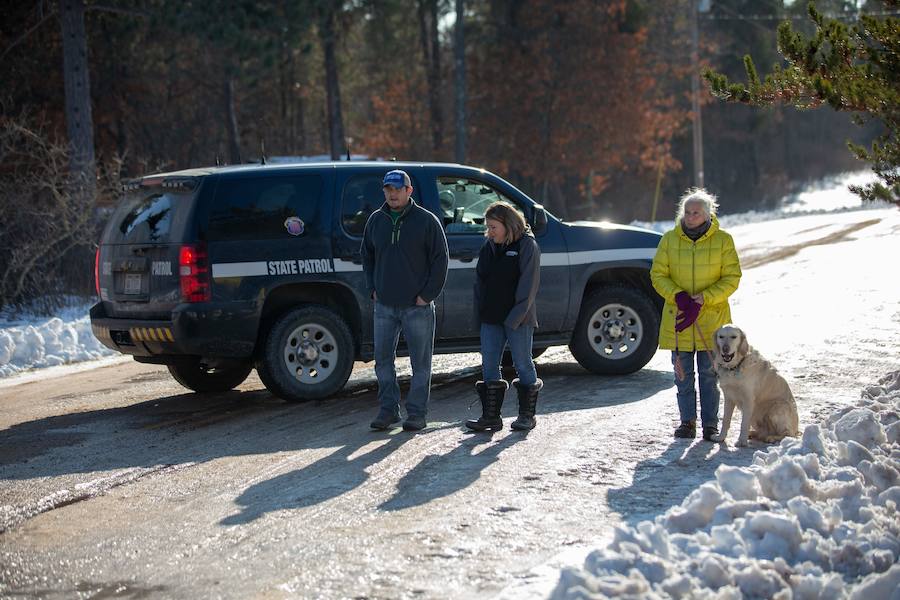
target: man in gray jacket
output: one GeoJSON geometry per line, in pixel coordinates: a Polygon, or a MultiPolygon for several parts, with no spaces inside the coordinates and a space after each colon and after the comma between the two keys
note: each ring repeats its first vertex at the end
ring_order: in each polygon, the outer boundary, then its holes
{"type": "Polygon", "coordinates": [[[407,343],[413,376],[406,402],[407,419],[403,423],[403,430],[414,431],[425,428],[430,388],[435,325],[434,300],[440,295],[446,280],[449,258],[447,243],[442,224],[432,213],[415,203],[411,196],[413,189],[409,175],[400,169],[387,172],[383,179],[384,205],[370,216],[366,224],[361,251],[368,289],[374,301],[374,330],[375,368],[378,385],[379,413],[371,423],[372,429],[387,430],[400,421],[400,392],[395,369],[396,350],[401,330],[407,343]]]}

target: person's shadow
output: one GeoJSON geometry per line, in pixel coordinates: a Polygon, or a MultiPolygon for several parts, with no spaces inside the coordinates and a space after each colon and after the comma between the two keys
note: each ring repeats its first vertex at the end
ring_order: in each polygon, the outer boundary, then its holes
{"type": "Polygon", "coordinates": [[[343,446],[333,453],[304,467],[257,483],[247,488],[234,500],[241,508],[240,512],[220,520],[220,524],[225,526],[249,523],[269,512],[311,506],[340,496],[364,484],[370,475],[366,470],[384,459],[397,450],[413,437],[400,433],[390,434],[386,433],[381,437],[357,437],[354,441],[343,446]],[[386,437],[386,441],[362,454],[356,454],[364,447],[386,437]]]}
{"type": "Polygon", "coordinates": [[[380,510],[391,511],[400,510],[426,504],[431,501],[449,495],[470,485],[480,478],[482,471],[497,460],[502,451],[525,438],[523,434],[510,433],[500,440],[476,452],[472,450],[492,439],[482,434],[474,434],[462,441],[446,454],[432,454],[425,457],[398,481],[394,496],[379,506],[380,510]]]}
{"type": "Polygon", "coordinates": [[[672,442],[661,455],[639,462],[635,468],[630,486],[610,489],[607,494],[607,501],[610,508],[621,514],[624,521],[633,526],[641,521],[651,519],[682,503],[685,498],[702,483],[714,479],[716,470],[720,465],[747,466],[752,463],[754,448],[741,449],[699,440],[686,440],[680,439],[672,442]]]}

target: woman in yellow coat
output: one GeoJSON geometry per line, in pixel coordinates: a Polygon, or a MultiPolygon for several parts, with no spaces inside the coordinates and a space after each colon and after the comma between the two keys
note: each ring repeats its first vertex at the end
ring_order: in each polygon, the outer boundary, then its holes
{"type": "Polygon", "coordinates": [[[659,336],[659,348],[672,350],[672,360],[676,375],[675,379],[681,424],[675,431],[675,438],[694,438],[696,434],[696,395],[694,377],[696,363],[699,381],[701,417],[703,438],[709,441],[718,431],[719,392],[714,367],[707,351],[713,348],[713,333],[721,326],[732,321],[728,299],[737,289],[741,276],[740,264],[732,237],[720,228],[716,215],[717,203],[715,197],[703,189],[691,188],[680,199],[674,228],[664,234],[657,249],[651,271],[651,280],[655,289],[665,300],[659,336]]]}

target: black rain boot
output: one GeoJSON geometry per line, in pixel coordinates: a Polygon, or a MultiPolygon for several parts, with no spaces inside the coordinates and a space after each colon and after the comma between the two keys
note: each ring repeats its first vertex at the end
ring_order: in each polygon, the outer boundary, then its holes
{"type": "Polygon", "coordinates": [[[476,431],[497,431],[502,430],[503,426],[501,415],[501,409],[505,394],[508,388],[507,382],[503,380],[492,380],[490,381],[478,381],[475,386],[482,403],[482,417],[476,420],[466,420],[465,426],[476,431]]]}
{"type": "Polygon", "coordinates": [[[543,387],[543,383],[541,379],[537,379],[535,383],[530,385],[521,384],[518,379],[514,379],[513,384],[517,389],[519,404],[519,416],[511,425],[512,430],[527,431],[533,429],[536,424],[535,416],[537,399],[540,391],[543,387]]]}
{"type": "Polygon", "coordinates": [[[690,421],[682,421],[680,426],[676,429],[674,433],[674,437],[679,438],[685,438],[692,439],[696,437],[696,421],[692,420],[690,421]]]}

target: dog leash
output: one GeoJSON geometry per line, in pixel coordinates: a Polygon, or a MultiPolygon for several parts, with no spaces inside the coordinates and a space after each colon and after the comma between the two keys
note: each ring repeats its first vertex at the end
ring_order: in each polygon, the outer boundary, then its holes
{"type": "Polygon", "coordinates": [[[693,324],[704,343],[705,350],[707,354],[711,364],[713,364],[715,359],[714,355],[710,349],[707,340],[702,331],[697,320],[693,324]]]}
{"type": "MultiPolygon", "coordinates": [[[[678,332],[676,329],[675,334],[675,346],[676,358],[674,370],[676,376],[679,381],[684,381],[686,374],[680,358],[678,347],[678,332]]],[[[709,345],[697,321],[694,321],[693,325],[702,340],[711,365],[714,364],[714,356],[709,347],[709,345]]]]}

